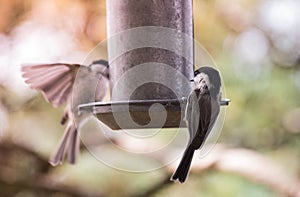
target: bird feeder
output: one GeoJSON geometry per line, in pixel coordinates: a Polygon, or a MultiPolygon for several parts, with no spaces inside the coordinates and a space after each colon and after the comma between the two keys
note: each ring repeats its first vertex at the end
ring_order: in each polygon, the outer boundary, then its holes
{"type": "MultiPolygon", "coordinates": [[[[79,111],[90,111],[97,115],[98,119],[104,123],[112,129],[166,128],[181,127],[185,126],[183,121],[184,111],[186,103],[186,99],[193,88],[190,81],[193,77],[194,53],[192,0],[170,0],[164,1],[160,0],[148,1],[126,0],[109,0],[106,2],[107,10],[107,23],[108,51],[110,71],[111,102],[100,102],[84,104],[79,106],[79,111]]],[[[225,100],[220,104],[228,105],[229,100],[225,100]]]]}

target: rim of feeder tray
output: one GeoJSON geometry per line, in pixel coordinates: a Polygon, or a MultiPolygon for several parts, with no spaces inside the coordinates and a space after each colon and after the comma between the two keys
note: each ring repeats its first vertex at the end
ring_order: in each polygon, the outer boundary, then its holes
{"type": "MultiPolygon", "coordinates": [[[[96,106],[97,107],[118,105],[122,106],[123,105],[142,105],[144,104],[148,106],[156,103],[168,105],[181,104],[186,104],[187,99],[188,98],[184,97],[180,99],[173,99],[147,100],[139,100],[123,101],[119,101],[99,102],[94,102],[83,104],[78,105],[78,110],[81,112],[85,111],[94,112],[96,106]]],[[[230,99],[226,98],[225,98],[221,100],[220,105],[223,106],[228,106],[231,101],[230,99]]]]}
{"type": "MultiPolygon", "coordinates": [[[[124,118],[122,126],[122,129],[131,129],[154,128],[161,128],[161,124],[154,125],[156,124],[147,125],[150,121],[149,112],[149,108],[154,104],[160,104],[164,106],[165,110],[166,111],[162,112],[161,108],[153,108],[158,117],[162,113],[167,112],[167,117],[163,128],[173,128],[186,125],[183,121],[182,123],[184,107],[180,107],[181,105],[185,106],[188,98],[184,97],[180,99],[173,99],[151,100],[140,100],[122,101],[100,102],[93,102],[79,105],[78,108],[79,112],[91,112],[94,114],[96,114],[98,119],[112,129],[115,130],[121,129],[117,122],[116,122],[114,113],[118,113],[122,114],[122,119],[124,118]],[[126,111],[128,115],[128,106],[129,104],[130,118],[134,119],[135,124],[131,124],[129,120],[126,116],[126,111]]],[[[232,101],[230,99],[223,99],[219,105],[226,106],[232,101]]]]}

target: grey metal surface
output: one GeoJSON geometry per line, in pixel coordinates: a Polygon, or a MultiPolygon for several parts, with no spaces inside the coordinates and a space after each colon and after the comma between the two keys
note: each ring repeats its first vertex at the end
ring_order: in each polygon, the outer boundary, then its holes
{"type": "MultiPolygon", "coordinates": [[[[108,38],[125,31],[134,28],[148,27],[150,26],[165,27],[173,29],[177,32],[184,33],[193,39],[192,0],[146,0],[142,1],[134,0],[107,0],[108,38]]],[[[192,61],[189,61],[181,55],[164,48],[155,47],[151,47],[149,43],[145,42],[145,46],[140,47],[140,44],[147,40],[157,40],[161,39],[161,31],[157,31],[143,36],[144,41],[140,38],[137,38],[136,33],[129,33],[120,38],[122,42],[115,42],[108,39],[108,46],[110,66],[111,85],[112,89],[117,88],[117,83],[122,75],[132,68],[144,63],[155,62],[168,65],[181,73],[188,79],[193,79],[193,42],[188,42],[179,34],[176,39],[172,39],[167,48],[176,48],[181,50],[189,56],[192,61]],[[136,42],[141,42],[136,44],[138,47],[133,49],[129,46],[136,42]],[[125,48],[132,49],[125,52],[120,50],[125,48]]],[[[177,99],[178,95],[185,96],[190,92],[190,87],[186,87],[182,78],[178,77],[169,78],[164,71],[160,67],[150,63],[146,66],[153,68],[146,69],[144,73],[138,73],[137,76],[148,72],[154,79],[142,85],[136,83],[135,78],[126,78],[125,83],[129,86],[122,86],[118,92],[112,96],[112,101],[125,100],[177,99]],[[170,88],[162,84],[151,81],[163,81],[165,80],[173,80],[170,88]],[[131,91],[132,87],[136,87],[135,91],[131,91]]],[[[141,28],[139,31],[142,32],[141,28]]]]}
{"type": "MultiPolygon", "coordinates": [[[[187,99],[185,97],[180,99],[158,100],[146,100],[126,101],[104,102],[96,102],[85,104],[79,105],[79,111],[84,113],[86,112],[90,112],[96,115],[98,119],[104,123],[113,130],[126,129],[153,128],[165,128],[184,127],[185,123],[182,121],[185,107],[187,99]],[[165,122],[162,126],[158,120],[157,125],[155,121],[148,128],[147,124],[151,121],[149,114],[149,108],[154,104],[159,104],[163,106],[163,108],[156,108],[152,109],[152,116],[158,117],[163,117],[166,111],[167,115],[165,122]],[[138,124],[134,124],[130,121],[125,121],[121,129],[116,119],[115,114],[118,114],[118,117],[128,118],[128,108],[131,117],[133,121],[138,124]]],[[[223,99],[220,104],[223,106],[229,105],[230,101],[229,99],[223,99]]]]}
{"type": "MultiPolygon", "coordinates": [[[[189,82],[193,77],[194,53],[192,0],[106,0],[107,12],[107,25],[108,51],[110,70],[111,96],[111,102],[90,103],[78,106],[81,112],[91,112],[97,115],[98,119],[113,129],[165,128],[185,126],[183,121],[184,111],[186,103],[186,98],[192,90],[192,83],[189,82]]],[[[228,104],[228,101],[223,101],[222,104],[228,104]]]]}

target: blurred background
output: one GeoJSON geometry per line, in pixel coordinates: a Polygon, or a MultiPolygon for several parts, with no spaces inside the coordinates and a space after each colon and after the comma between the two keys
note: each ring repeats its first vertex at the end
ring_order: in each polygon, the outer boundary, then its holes
{"type": "MultiPolygon", "coordinates": [[[[279,196],[299,196],[300,162],[300,11],[300,2],[296,0],[211,0],[194,0],[194,13],[195,37],[210,53],[220,69],[226,88],[226,96],[233,101],[227,109],[225,123],[217,145],[210,155],[205,158],[206,162],[196,159],[188,182],[182,185],[170,183],[168,180],[176,164],[145,173],[131,173],[113,169],[96,160],[84,147],[77,165],[64,164],[54,168],[48,164],[48,158],[55,149],[64,129],[59,123],[64,108],[54,108],[44,100],[41,94],[28,88],[21,76],[20,65],[24,63],[35,63],[64,62],[81,63],[90,51],[100,42],[106,38],[106,13],[104,0],[12,0],[8,1],[0,0],[0,196],[175,196],[216,196],[227,197],[244,196],[268,197],[279,196]]],[[[142,159],[138,165],[144,165],[142,159]]]]}

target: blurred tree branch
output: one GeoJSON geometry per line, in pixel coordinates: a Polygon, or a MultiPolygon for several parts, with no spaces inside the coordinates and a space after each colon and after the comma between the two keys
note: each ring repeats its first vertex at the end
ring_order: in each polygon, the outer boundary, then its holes
{"type": "MultiPolygon", "coordinates": [[[[21,145],[13,143],[5,142],[1,142],[0,145],[0,151],[1,155],[9,155],[14,152],[21,152],[21,153],[33,158],[36,160],[40,168],[41,172],[48,172],[49,168],[51,166],[48,162],[48,160],[47,160],[32,150],[29,149],[21,145]]],[[[1,165],[1,161],[0,163],[1,165]]]]}
{"type": "MultiPolygon", "coordinates": [[[[296,197],[300,196],[300,180],[295,176],[287,172],[277,164],[270,159],[255,151],[239,148],[226,148],[222,145],[217,145],[212,152],[208,154],[205,158],[201,159],[196,159],[190,172],[190,174],[200,174],[206,171],[211,170],[215,170],[219,171],[230,172],[243,176],[248,179],[252,181],[266,186],[276,193],[283,196],[288,197],[296,197]]],[[[135,195],[135,197],[147,197],[152,196],[168,186],[174,186],[180,183],[172,183],[169,179],[177,166],[177,162],[168,168],[168,176],[163,180],[147,190],[141,194],[135,195]]]]}
{"type": "Polygon", "coordinates": [[[55,184],[53,180],[52,182],[47,176],[41,176],[32,180],[25,180],[21,181],[9,182],[5,181],[5,178],[1,177],[0,178],[0,187],[2,188],[6,188],[6,190],[10,190],[15,192],[13,193],[15,193],[19,191],[28,190],[36,192],[43,192],[48,194],[59,193],[65,194],[73,197],[82,197],[91,196],[104,197],[104,195],[100,194],[93,194],[83,190],[77,187],[73,187],[60,184],[55,184]]]}
{"type": "Polygon", "coordinates": [[[225,149],[219,153],[218,159],[216,161],[213,165],[214,169],[227,172],[231,172],[243,176],[252,181],[266,186],[277,193],[283,196],[292,197],[300,196],[300,180],[294,175],[288,172],[280,166],[267,157],[262,155],[255,151],[239,148],[241,149],[225,149]]]}
{"type": "MultiPolygon", "coordinates": [[[[60,193],[75,197],[94,196],[96,194],[89,194],[81,188],[69,186],[62,184],[57,184],[56,181],[51,178],[50,165],[47,160],[42,157],[38,154],[31,150],[25,147],[18,144],[14,144],[9,142],[1,142],[0,145],[0,186],[2,194],[11,195],[21,191],[26,190],[37,192],[43,192],[47,194],[60,193]],[[12,162],[16,159],[11,159],[12,155],[18,151],[18,157],[22,160],[17,162],[21,163],[25,161],[22,158],[28,159],[27,158],[34,160],[35,164],[34,164],[36,172],[30,174],[30,169],[17,169],[20,168],[27,168],[27,165],[23,166],[17,166],[12,162]],[[24,157],[20,156],[20,154],[26,156],[24,157]],[[24,171],[24,174],[20,173],[24,171]]],[[[98,194],[96,196],[102,196],[104,195],[98,194]]]]}

